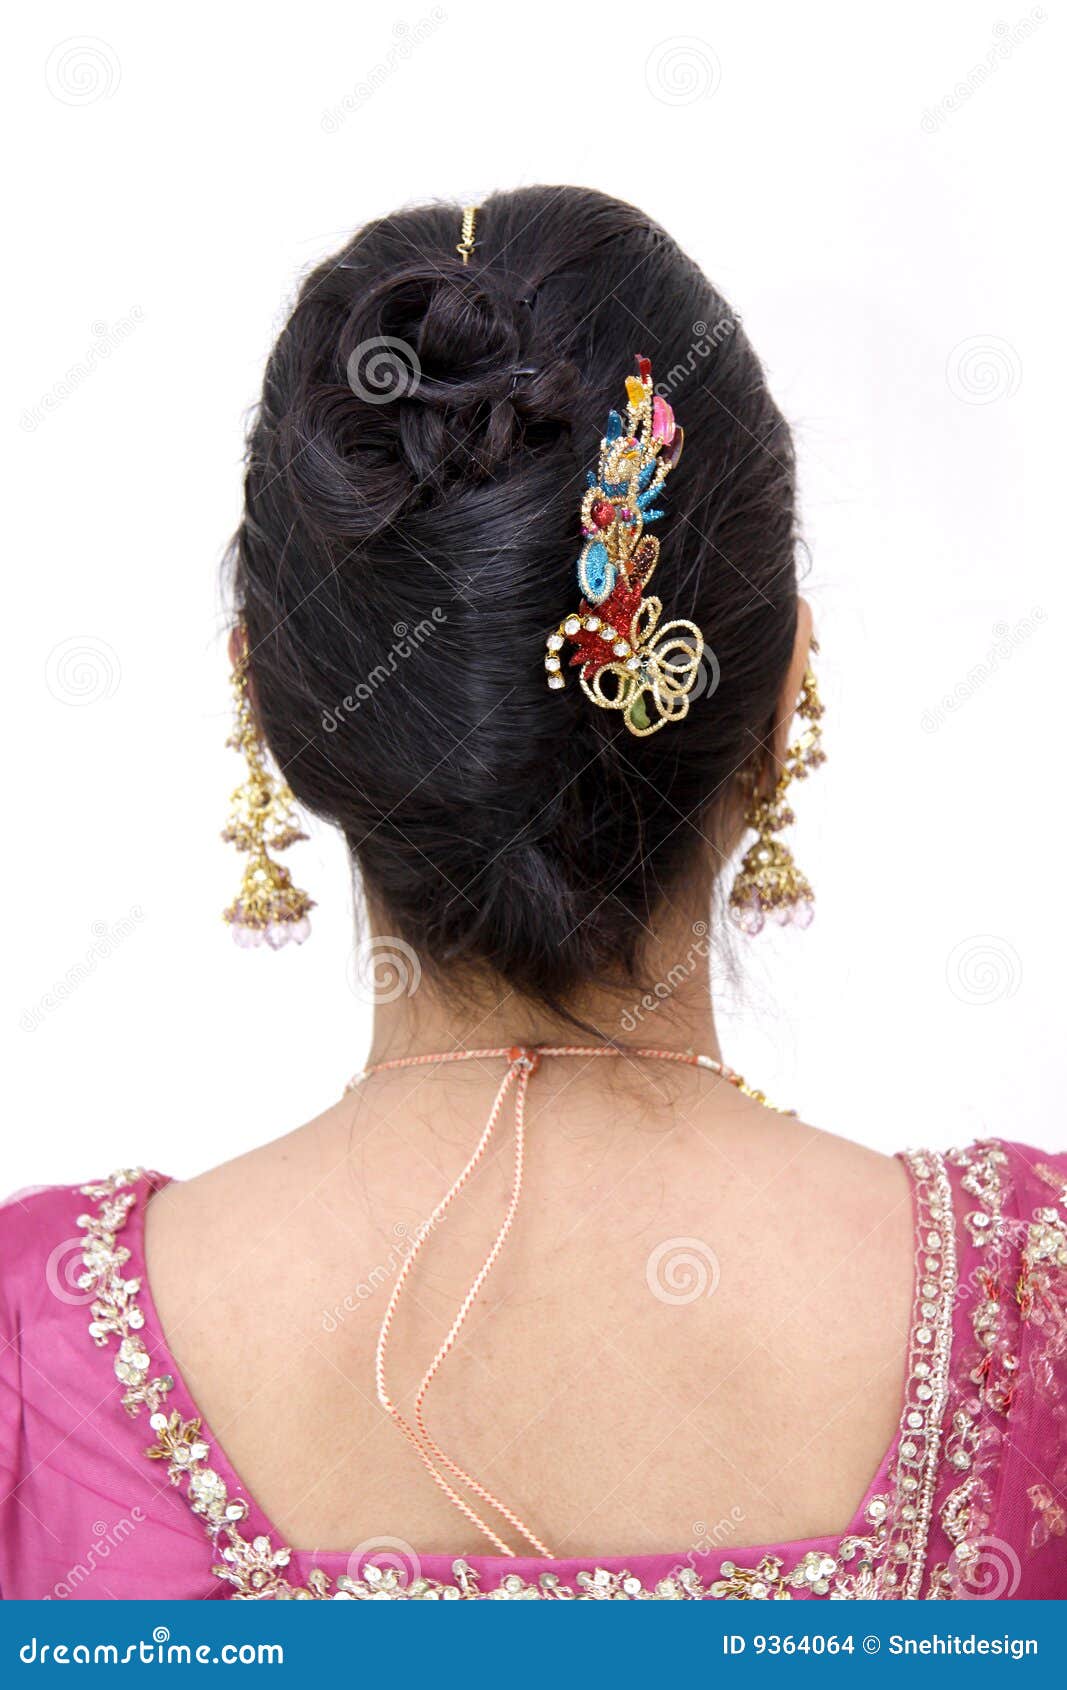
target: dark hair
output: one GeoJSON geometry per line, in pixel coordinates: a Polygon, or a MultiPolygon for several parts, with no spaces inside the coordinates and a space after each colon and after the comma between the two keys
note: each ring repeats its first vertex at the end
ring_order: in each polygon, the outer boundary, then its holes
{"type": "Polygon", "coordinates": [[[643,940],[661,904],[706,855],[740,771],[759,757],[791,659],[797,611],[793,444],[739,320],[692,261],[638,209],[588,189],[539,187],[494,195],[481,206],[470,264],[458,255],[461,209],[444,203],[372,222],[308,278],[270,356],[249,443],[244,516],[234,544],[236,598],[248,632],[253,691],[266,739],[301,803],[341,828],[372,898],[429,969],[494,974],[523,996],[564,1011],[586,985],[637,980],[643,940]],[[656,588],[670,616],[692,618],[704,632],[719,681],[694,702],[686,721],[635,739],[618,713],[595,708],[572,681],[561,693],[546,688],[544,637],[577,603],[578,507],[610,407],[619,405],[636,352],[651,357],[655,385],[677,409],[687,448],[669,486],[656,588]]]}

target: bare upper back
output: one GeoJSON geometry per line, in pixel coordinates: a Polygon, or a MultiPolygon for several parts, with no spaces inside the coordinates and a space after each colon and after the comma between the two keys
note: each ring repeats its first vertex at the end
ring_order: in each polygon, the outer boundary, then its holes
{"type": "MultiPolygon", "coordinates": [[[[772,1112],[689,1070],[647,1086],[627,1076],[573,1078],[547,1064],[530,1093],[526,1182],[515,1228],[427,1402],[427,1419],[442,1446],[519,1511],[559,1555],[674,1550],[689,1542],[698,1522],[728,1520],[739,1544],[795,1539],[844,1529],[893,1436],[900,1407],[915,1255],[908,1177],[900,1163],[772,1112]]],[[[438,1490],[376,1402],[373,1364],[378,1325],[414,1237],[473,1149],[499,1076],[470,1071],[415,1082],[410,1075],[383,1076],[288,1137],[154,1197],[146,1235],[150,1283],[170,1344],[214,1436],[278,1530],[296,1547],[345,1548],[385,1534],[432,1552],[472,1553],[487,1546],[438,1490]]],[[[503,1115],[499,1144],[429,1239],[405,1287],[390,1340],[391,1389],[404,1409],[486,1254],[508,1201],[510,1119],[503,1115]]]]}

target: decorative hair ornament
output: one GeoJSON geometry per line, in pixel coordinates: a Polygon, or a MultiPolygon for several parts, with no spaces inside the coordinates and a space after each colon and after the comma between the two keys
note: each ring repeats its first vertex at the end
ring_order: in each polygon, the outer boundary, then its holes
{"type": "Polygon", "coordinates": [[[789,848],[775,835],[796,820],[784,797],[792,779],[805,779],[810,771],[826,761],[821,745],[820,719],[824,712],[813,671],[807,668],[795,711],[807,724],[799,739],[788,748],[772,794],[760,797],[757,784],[751,798],[747,821],[758,836],[744,857],[731,890],[729,905],[730,917],[745,934],[756,936],[770,917],[783,926],[790,923],[801,928],[809,927],[814,915],[814,895],[809,881],[798,869],[789,848]]]}
{"type": "Polygon", "coordinates": [[[697,625],[685,619],[663,623],[661,599],[643,595],[659,559],[659,541],[644,530],[664,515],[657,503],[667,477],[680,460],[684,436],[667,401],[653,393],[651,365],[647,357],[637,356],[637,375],[626,378],[626,419],[612,409],[601,444],[597,473],[587,472],[588,487],[581,505],[581,525],[585,542],[576,567],[582,602],[548,637],[545,664],[549,687],[557,691],[565,686],[560,653],[567,641],[576,647],[569,660],[587,697],[600,707],[621,712],[629,732],[643,737],[685,717],[703,654],[704,638],[697,625]]]}
{"type": "Polygon", "coordinates": [[[290,941],[301,945],[311,931],[308,913],[314,904],[307,894],[293,885],[289,872],[269,855],[308,837],[299,827],[293,794],[285,780],[270,773],[265,746],[257,728],[248,690],[248,659],[244,631],[240,630],[241,652],[230,677],[236,708],[235,729],[226,743],[244,754],[248,766],[245,780],[231,795],[230,816],[221,837],[248,855],[238,898],[224,911],[223,919],[231,925],[235,943],[248,948],[264,943],[277,950],[290,941]]]}

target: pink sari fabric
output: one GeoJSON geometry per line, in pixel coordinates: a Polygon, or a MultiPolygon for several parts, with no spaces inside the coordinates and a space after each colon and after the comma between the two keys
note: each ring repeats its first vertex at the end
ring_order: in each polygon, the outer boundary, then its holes
{"type": "Polygon", "coordinates": [[[898,1434],[843,1535],[740,1549],[705,1541],[679,1553],[559,1561],[427,1555],[389,1538],[348,1551],[289,1551],[199,1415],[170,1355],[145,1277],[142,1243],[145,1204],[164,1178],[131,1171],[90,1186],[26,1193],[0,1207],[0,1592],[5,1598],[366,1599],[600,1599],[1067,1598],[1067,1158],[988,1140],[961,1152],[908,1154],[916,1219],[916,1282],[906,1394],[898,1434]]]}

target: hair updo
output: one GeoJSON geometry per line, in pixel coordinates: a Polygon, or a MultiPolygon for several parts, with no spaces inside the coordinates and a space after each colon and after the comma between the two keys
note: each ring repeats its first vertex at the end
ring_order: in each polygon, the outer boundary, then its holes
{"type": "Polygon", "coordinates": [[[237,603],[247,628],[253,691],[264,735],[300,802],[342,829],[372,902],[432,971],[501,980],[524,997],[562,1011],[589,986],[638,980],[642,945],[662,905],[708,855],[742,770],[761,757],[792,654],[797,612],[792,441],[739,321],[697,267],[639,209],[587,189],[538,187],[494,195],[480,207],[471,262],[459,257],[460,208],[444,204],[409,210],[370,224],[308,278],[270,356],[248,446],[244,516],[232,547],[237,603]],[[595,708],[573,682],[561,693],[546,688],[544,637],[577,602],[578,508],[610,407],[619,405],[635,352],[651,357],[655,387],[676,407],[688,444],[670,483],[656,586],[668,616],[692,619],[705,633],[711,674],[685,720],[645,739],[632,737],[618,713],[595,708]]]}

